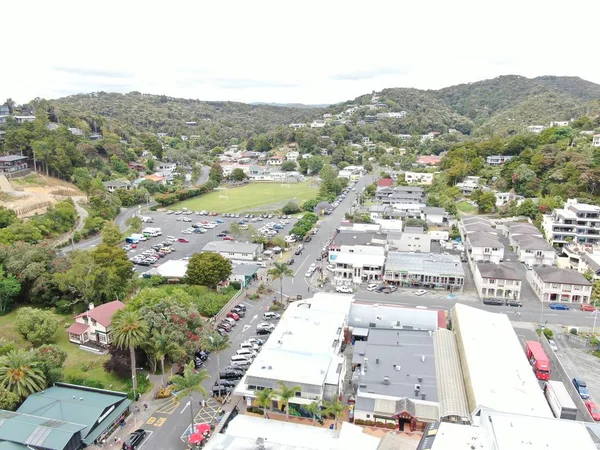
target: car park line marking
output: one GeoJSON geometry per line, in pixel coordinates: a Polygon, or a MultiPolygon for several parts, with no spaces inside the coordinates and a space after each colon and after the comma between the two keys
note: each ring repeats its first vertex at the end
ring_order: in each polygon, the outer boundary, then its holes
{"type": "Polygon", "coordinates": [[[242,332],[243,333],[247,331],[247,330],[251,328],[251,326],[249,325],[244,325],[242,332]]]}
{"type": "Polygon", "coordinates": [[[145,423],[148,425],[151,425],[155,427],[160,427],[166,422],[167,418],[163,417],[159,418],[152,416],[150,417],[149,417],[145,423]]]}
{"type": "Polygon", "coordinates": [[[171,399],[166,399],[166,401],[161,404],[155,411],[155,413],[168,414],[172,414],[177,408],[180,404],[180,402],[174,398],[169,398],[171,399]]]}
{"type": "Polygon", "coordinates": [[[149,430],[145,430],[147,433],[147,435],[142,442],[142,443],[137,446],[137,449],[141,449],[148,441],[152,435],[153,433],[153,431],[149,430]]]}

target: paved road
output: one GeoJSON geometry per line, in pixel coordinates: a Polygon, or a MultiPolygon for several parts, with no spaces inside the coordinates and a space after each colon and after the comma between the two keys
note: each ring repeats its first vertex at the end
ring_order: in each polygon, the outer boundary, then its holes
{"type": "Polygon", "coordinates": [[[201,185],[207,182],[208,180],[210,168],[209,166],[204,166],[204,164],[201,168],[201,172],[200,175],[196,181],[195,185],[201,185]]]}

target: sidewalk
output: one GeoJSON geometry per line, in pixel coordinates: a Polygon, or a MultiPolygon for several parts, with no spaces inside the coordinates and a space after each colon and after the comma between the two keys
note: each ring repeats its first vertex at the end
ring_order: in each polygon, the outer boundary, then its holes
{"type": "Polygon", "coordinates": [[[150,374],[150,378],[154,388],[143,394],[137,402],[133,402],[130,407],[131,413],[126,419],[126,425],[123,427],[118,427],[110,436],[106,438],[106,445],[92,445],[86,448],[95,450],[98,449],[121,449],[123,441],[128,437],[130,433],[142,427],[147,420],[154,412],[159,405],[164,402],[164,399],[154,399],[153,394],[160,385],[160,376],[150,374]],[[140,408],[139,412],[135,413],[135,406],[140,408]],[[144,403],[148,404],[147,410],[144,410],[144,403]],[[114,438],[120,438],[120,442],[116,443],[114,438]]]}

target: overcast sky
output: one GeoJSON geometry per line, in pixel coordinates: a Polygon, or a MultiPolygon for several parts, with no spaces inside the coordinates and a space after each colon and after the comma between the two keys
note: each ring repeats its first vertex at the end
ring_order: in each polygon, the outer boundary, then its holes
{"type": "Polygon", "coordinates": [[[320,0],[166,1],[104,0],[100,2],[60,0],[3,1],[0,11],[3,41],[0,52],[0,103],[10,96],[20,104],[36,97],[53,98],[90,91],[140,92],[206,100],[319,104],[341,102],[385,87],[411,87],[432,89],[509,74],[531,77],[542,75],[572,75],[600,83],[600,60],[597,54],[600,7],[599,0],[506,0],[495,2],[476,0],[320,0]]]}

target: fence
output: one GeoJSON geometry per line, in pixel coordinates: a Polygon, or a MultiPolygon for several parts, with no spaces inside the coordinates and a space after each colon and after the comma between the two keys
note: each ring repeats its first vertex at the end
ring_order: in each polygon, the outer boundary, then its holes
{"type": "Polygon", "coordinates": [[[233,306],[237,303],[242,294],[243,288],[240,288],[232,297],[215,316],[211,319],[211,323],[214,324],[218,323],[223,317],[222,316],[227,314],[227,312],[231,310],[233,306]]]}
{"type": "Polygon", "coordinates": [[[558,372],[559,376],[562,380],[567,380],[562,384],[564,384],[570,396],[573,400],[582,419],[587,422],[594,422],[594,421],[586,407],[578,392],[570,380],[571,379],[553,350],[551,348],[544,334],[541,334],[540,341],[551,362],[551,366],[552,370],[558,372]]]}

